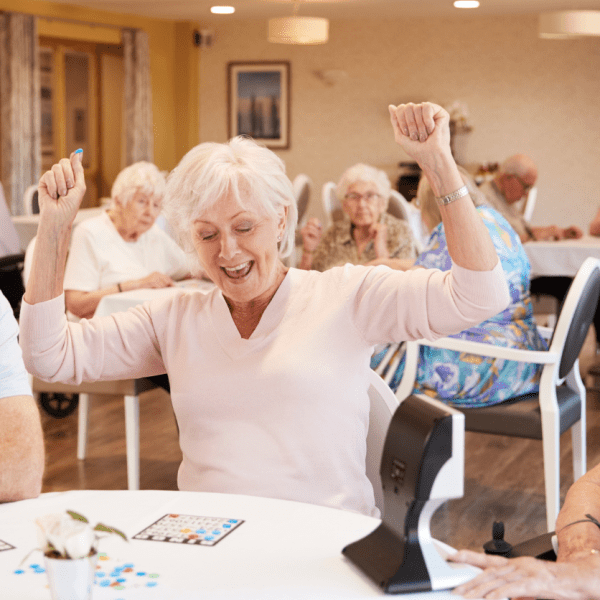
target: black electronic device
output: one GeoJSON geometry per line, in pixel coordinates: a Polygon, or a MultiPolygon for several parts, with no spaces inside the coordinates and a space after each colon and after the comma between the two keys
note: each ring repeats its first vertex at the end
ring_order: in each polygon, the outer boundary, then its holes
{"type": "Polygon", "coordinates": [[[462,497],[464,486],[464,414],[438,401],[422,396],[413,395],[405,399],[395,412],[389,426],[383,450],[380,469],[384,501],[382,522],[371,534],[345,547],[342,553],[388,593],[406,593],[450,589],[473,578],[479,570],[467,565],[446,562],[448,553],[441,544],[432,539],[430,531],[430,519],[439,505],[448,499],[462,497]]]}

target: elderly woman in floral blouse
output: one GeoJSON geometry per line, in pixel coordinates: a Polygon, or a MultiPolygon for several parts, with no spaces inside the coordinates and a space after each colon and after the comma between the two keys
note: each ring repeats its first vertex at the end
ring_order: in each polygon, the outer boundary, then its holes
{"type": "Polygon", "coordinates": [[[391,189],[389,180],[385,172],[364,164],[357,164],[345,171],[336,188],[336,195],[340,199],[345,216],[344,220],[336,221],[323,235],[321,223],[315,218],[311,219],[301,231],[303,242],[303,254],[299,265],[301,269],[322,271],[348,263],[355,264],[372,264],[374,260],[391,258],[400,259],[407,258],[414,259],[416,255],[415,242],[409,224],[386,213],[391,189]]]}
{"type": "MultiPolygon", "coordinates": [[[[454,405],[476,407],[494,404],[518,395],[536,392],[539,386],[540,365],[472,355],[445,349],[423,346],[420,353],[414,393],[423,393],[454,405]]],[[[452,336],[461,339],[526,350],[541,350],[547,347],[537,331],[530,296],[530,264],[517,234],[499,212],[485,204],[485,198],[465,170],[458,167],[478,213],[489,233],[501,262],[510,291],[511,303],[504,311],[477,325],[452,336]]],[[[423,177],[418,188],[416,201],[420,205],[423,222],[431,233],[425,249],[416,260],[383,259],[378,262],[400,270],[418,267],[436,268],[447,272],[451,263],[445,231],[438,206],[428,181],[423,177]]],[[[375,353],[370,366],[377,368],[389,351],[404,352],[404,345],[393,345],[375,353]]],[[[405,370],[403,357],[390,381],[392,389],[397,390],[405,370]]]]}

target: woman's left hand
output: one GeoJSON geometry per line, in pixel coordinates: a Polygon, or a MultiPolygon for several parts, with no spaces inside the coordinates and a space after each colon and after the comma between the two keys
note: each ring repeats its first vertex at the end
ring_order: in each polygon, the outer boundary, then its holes
{"type": "Polygon", "coordinates": [[[396,142],[424,169],[428,167],[433,168],[436,158],[441,153],[445,155],[451,155],[450,144],[449,113],[444,109],[435,103],[426,102],[419,104],[408,103],[397,106],[389,105],[389,109],[392,126],[396,142]]]}
{"type": "Polygon", "coordinates": [[[389,258],[389,252],[387,248],[387,226],[383,223],[374,223],[371,228],[371,234],[373,238],[374,248],[377,258],[389,258]]]}
{"type": "Polygon", "coordinates": [[[493,600],[504,598],[545,598],[549,600],[590,600],[600,598],[600,587],[597,574],[600,563],[599,554],[589,554],[574,562],[557,563],[528,557],[510,558],[483,554],[466,550],[462,550],[449,557],[450,561],[474,565],[485,570],[472,580],[455,588],[453,593],[469,598],[482,598],[493,600]]]}

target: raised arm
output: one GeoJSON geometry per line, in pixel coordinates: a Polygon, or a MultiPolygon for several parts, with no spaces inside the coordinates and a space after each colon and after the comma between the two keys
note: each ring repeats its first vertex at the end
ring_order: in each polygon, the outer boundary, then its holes
{"type": "Polygon", "coordinates": [[[79,150],[71,154],[70,159],[62,159],[41,177],[38,189],[38,197],[40,209],[40,219],[30,275],[24,299],[28,304],[35,304],[56,298],[62,294],[65,265],[72,225],[86,190],[82,160],[82,151],[79,150]]]}
{"type": "MultiPolygon", "coordinates": [[[[429,182],[436,197],[443,198],[463,188],[464,184],[450,150],[449,114],[441,107],[433,103],[409,104],[389,107],[392,125],[397,143],[418,163],[429,182]]],[[[497,265],[498,259],[493,243],[470,198],[467,194],[440,207],[450,255],[454,263],[464,268],[475,271],[490,271],[497,265]]]]}

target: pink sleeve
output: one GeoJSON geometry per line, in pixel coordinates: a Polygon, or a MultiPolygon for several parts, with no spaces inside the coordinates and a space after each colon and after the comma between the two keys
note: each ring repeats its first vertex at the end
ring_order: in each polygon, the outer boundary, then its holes
{"type": "Polygon", "coordinates": [[[65,315],[64,294],[51,300],[33,305],[22,302],[20,321],[20,342],[26,367],[29,372],[41,379],[76,384],[86,381],[130,379],[164,373],[165,369],[157,342],[149,306],[141,305],[127,312],[90,320],[83,320],[78,323],[68,322],[65,315]]]}
{"type": "Polygon", "coordinates": [[[510,302],[509,290],[501,264],[499,261],[492,271],[471,271],[454,265],[450,271],[443,272],[436,269],[416,269],[404,272],[392,271],[386,267],[370,268],[355,298],[353,310],[356,326],[370,344],[425,338],[432,340],[456,333],[478,324],[504,310],[510,302]]]}

